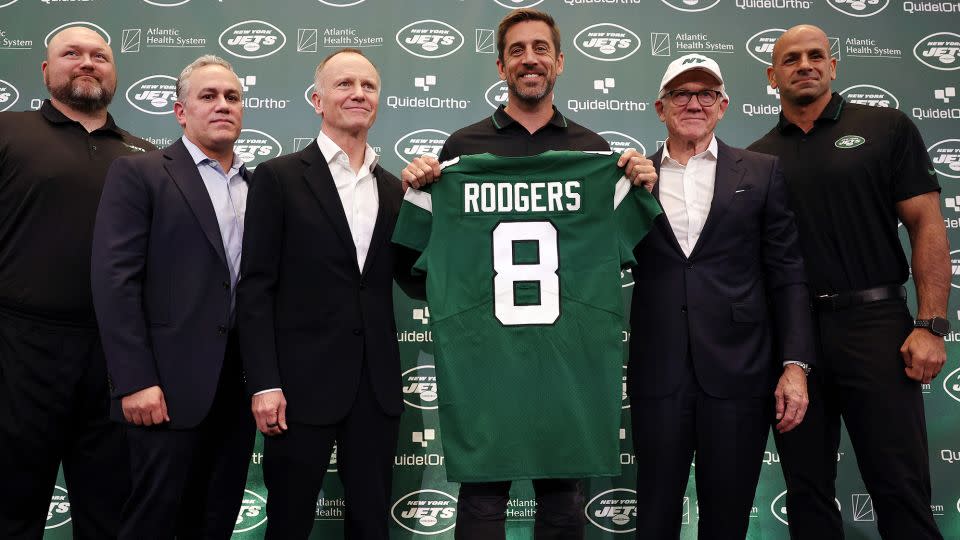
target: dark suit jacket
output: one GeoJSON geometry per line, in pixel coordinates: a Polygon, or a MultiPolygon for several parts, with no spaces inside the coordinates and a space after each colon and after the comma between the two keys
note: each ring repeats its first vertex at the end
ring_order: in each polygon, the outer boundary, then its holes
{"type": "Polygon", "coordinates": [[[240,284],[237,297],[237,319],[248,392],[281,387],[287,401],[286,420],[315,425],[332,424],[347,415],[362,379],[360,370],[366,370],[381,409],[391,416],[403,412],[399,355],[393,307],[393,277],[399,261],[390,242],[403,196],[400,181],[377,165],[374,171],[379,199],[379,209],[364,269],[358,268],[356,252],[343,207],[325,158],[315,142],[300,151],[258,165],[248,198],[240,284]]]}
{"type": "MultiPolygon", "coordinates": [[[[628,392],[637,397],[663,397],[675,391],[688,373],[688,353],[701,388],[713,397],[724,398],[770,396],[786,359],[815,363],[808,292],[793,214],[788,208],[784,182],[776,158],[728,146],[718,140],[718,159],[713,200],[700,237],[689,258],[683,254],[665,214],[657,218],[656,225],[634,251],[638,264],[633,270],[634,284],[632,303],[628,392]]],[[[662,149],[651,158],[659,172],[662,149]]],[[[653,191],[659,201],[659,188],[653,191]]]]}
{"type": "Polygon", "coordinates": [[[124,396],[156,384],[162,388],[173,428],[193,428],[206,417],[214,397],[224,359],[230,313],[230,274],[215,211],[202,179],[186,147],[179,140],[166,149],[117,159],[109,169],[97,214],[92,253],[92,283],[94,303],[107,362],[114,420],[124,421],[118,402],[124,396]]]}

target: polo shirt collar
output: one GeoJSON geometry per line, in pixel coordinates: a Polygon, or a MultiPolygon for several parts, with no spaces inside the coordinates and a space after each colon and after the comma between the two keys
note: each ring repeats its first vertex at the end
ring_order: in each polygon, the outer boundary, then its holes
{"type": "MultiPolygon", "coordinates": [[[[45,119],[51,123],[56,124],[64,124],[79,123],[69,118],[56,108],[49,99],[45,99],[40,108],[40,112],[45,119]]],[[[115,122],[112,116],[108,112],[106,121],[103,126],[94,131],[108,131],[122,137],[122,132],[115,122]]]]}
{"type": "MultiPolygon", "coordinates": [[[[496,129],[501,130],[512,124],[518,122],[505,111],[505,106],[501,104],[493,114],[491,118],[496,129]]],[[[557,110],[556,106],[552,106],[553,114],[547,125],[552,125],[559,128],[567,128],[567,122],[564,116],[557,110]]]]}
{"type": "MultiPolygon", "coordinates": [[[[833,92],[831,99],[820,115],[815,121],[815,124],[824,121],[838,121],[845,102],[844,98],[838,92],[833,92]]],[[[779,131],[783,132],[795,124],[786,119],[781,111],[778,126],[779,131]]]]}

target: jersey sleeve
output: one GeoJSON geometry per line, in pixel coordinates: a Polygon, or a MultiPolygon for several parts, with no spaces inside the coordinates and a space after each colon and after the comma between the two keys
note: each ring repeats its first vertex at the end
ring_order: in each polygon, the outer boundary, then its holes
{"type": "MultiPolygon", "coordinates": [[[[432,196],[428,186],[422,189],[409,188],[406,192],[400,210],[392,239],[394,243],[407,247],[422,253],[426,252],[429,244],[433,219],[432,196]]],[[[422,255],[413,267],[422,271],[426,271],[424,262],[426,258],[422,255]]]]}
{"type": "Polygon", "coordinates": [[[614,215],[619,241],[621,267],[625,268],[636,264],[633,254],[634,247],[643,239],[653,226],[655,218],[662,213],[662,209],[654,197],[644,188],[634,186],[625,176],[620,178],[616,185],[614,196],[614,215]]]}
{"type": "Polygon", "coordinates": [[[940,190],[938,179],[920,132],[915,125],[906,115],[901,113],[898,117],[895,127],[895,138],[899,141],[894,147],[893,165],[894,169],[894,199],[899,202],[926,193],[940,190]]]}

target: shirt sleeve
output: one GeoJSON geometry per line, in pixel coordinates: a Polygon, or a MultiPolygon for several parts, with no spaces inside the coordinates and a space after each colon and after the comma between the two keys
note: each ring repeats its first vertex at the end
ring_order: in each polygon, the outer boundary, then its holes
{"type": "MultiPolygon", "coordinates": [[[[429,185],[422,189],[409,188],[406,192],[399,213],[392,240],[396,244],[401,245],[422,253],[426,252],[430,240],[433,217],[432,197],[429,185]]],[[[426,272],[425,258],[422,254],[413,268],[426,272]]]]}
{"type": "Polygon", "coordinates": [[[929,192],[940,191],[940,187],[937,176],[923,140],[916,126],[906,115],[901,113],[898,117],[894,127],[895,133],[894,141],[896,141],[892,163],[893,168],[894,198],[898,202],[929,192]]]}
{"type": "Polygon", "coordinates": [[[645,188],[634,186],[624,175],[617,181],[614,197],[614,216],[620,241],[620,251],[621,267],[625,268],[636,264],[633,254],[633,249],[646,235],[652,228],[655,218],[662,213],[662,209],[654,197],[645,188]]]}

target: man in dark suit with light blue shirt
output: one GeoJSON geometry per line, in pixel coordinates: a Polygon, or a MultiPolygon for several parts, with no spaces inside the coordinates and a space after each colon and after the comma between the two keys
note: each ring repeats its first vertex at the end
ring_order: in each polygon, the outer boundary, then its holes
{"type": "Polygon", "coordinates": [[[809,299],[793,214],[787,209],[785,185],[775,158],[731,147],[718,140],[713,132],[729,103],[718,64],[704,55],[692,54],[677,59],[667,67],[655,106],[668,131],[668,140],[653,158],[660,179],[653,191],[665,211],[653,229],[636,248],[628,385],[632,406],[632,431],[638,473],[637,538],[679,539],[682,502],[695,453],[700,540],[745,538],[771,421],[781,433],[801,423],[807,405],[806,376],[814,360],[809,299]]]}
{"type": "Polygon", "coordinates": [[[239,275],[248,173],[233,148],[242,126],[242,88],[230,65],[219,57],[204,55],[186,67],[178,79],[174,112],[185,134],[167,149],[117,160],[110,169],[98,211],[94,234],[92,274],[94,302],[105,351],[113,401],[112,418],[125,424],[133,479],[132,492],[124,507],[120,539],[230,538],[238,515],[255,433],[243,386],[242,367],[234,329],[234,295],[239,275]]]}

